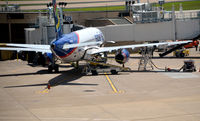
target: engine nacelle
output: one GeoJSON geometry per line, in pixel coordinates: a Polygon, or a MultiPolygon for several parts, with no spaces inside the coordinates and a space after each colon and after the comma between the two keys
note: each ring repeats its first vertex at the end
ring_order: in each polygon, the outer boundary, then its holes
{"type": "Polygon", "coordinates": [[[120,50],[120,51],[116,53],[115,58],[116,62],[120,63],[118,64],[123,64],[127,62],[130,56],[130,54],[128,50],[127,49],[124,49],[120,50]]]}

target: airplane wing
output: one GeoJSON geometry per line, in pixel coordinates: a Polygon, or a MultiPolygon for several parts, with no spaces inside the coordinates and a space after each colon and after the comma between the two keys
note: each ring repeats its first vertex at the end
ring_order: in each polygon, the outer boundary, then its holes
{"type": "Polygon", "coordinates": [[[157,46],[157,47],[161,45],[165,45],[169,46],[173,45],[184,44],[192,42],[193,41],[187,40],[189,41],[185,41],[171,42],[156,43],[147,44],[143,44],[129,45],[121,46],[107,47],[103,47],[96,49],[92,49],[88,51],[87,50],[87,54],[95,54],[105,52],[110,52],[114,50],[124,49],[131,48],[133,49],[139,47],[150,47],[157,46]]]}
{"type": "Polygon", "coordinates": [[[0,50],[4,50],[15,51],[19,51],[17,52],[22,51],[31,51],[38,52],[47,53],[51,53],[51,50],[49,49],[41,49],[27,48],[12,48],[4,47],[0,47],[0,50]]]}
{"type": "MultiPolygon", "coordinates": [[[[25,48],[29,48],[30,51],[38,50],[36,51],[41,52],[45,50],[50,50],[50,45],[44,45],[28,44],[8,44],[0,43],[0,45],[14,47],[18,47],[16,51],[23,51],[23,48],[25,52],[25,50],[28,51],[28,49],[24,49],[25,48]],[[22,49],[20,49],[21,47],[22,49]]],[[[102,44],[101,40],[100,42],[88,42],[76,44],[65,44],[63,47],[63,49],[75,48],[77,47],[90,46],[95,45],[102,44]]],[[[15,50],[14,48],[8,49],[4,48],[4,51],[5,49],[8,50],[15,50]]],[[[3,49],[3,48],[1,49],[2,51],[3,49]]]]}
{"type": "Polygon", "coordinates": [[[50,45],[43,45],[29,44],[14,44],[8,43],[10,44],[5,43],[4,45],[4,43],[0,43],[0,45],[6,46],[17,47],[31,48],[38,49],[50,49],[50,45]]]}
{"type": "MultiPolygon", "coordinates": [[[[127,48],[131,48],[133,49],[139,47],[150,47],[162,45],[166,45],[168,46],[180,44],[185,44],[193,41],[179,41],[177,42],[168,42],[158,43],[144,44],[128,45],[122,46],[106,47],[102,47],[98,49],[92,49],[88,51],[87,50],[87,54],[93,54],[105,52],[110,52],[114,50],[117,50],[127,48]]],[[[43,45],[27,44],[0,44],[0,45],[11,46],[10,48],[3,47],[0,47],[0,50],[4,50],[19,51],[31,51],[40,52],[44,53],[51,52],[50,47],[50,45],[43,45]],[[17,48],[11,48],[12,47],[19,47],[17,48]]],[[[98,42],[89,42],[87,43],[72,44],[68,45],[68,44],[63,46],[63,49],[78,47],[87,46],[91,45],[102,44],[98,42]]]]}
{"type": "Polygon", "coordinates": [[[66,49],[78,47],[88,46],[95,45],[102,44],[102,41],[98,41],[100,42],[88,42],[76,44],[65,44],[63,47],[63,49],[66,49]]]}
{"type": "Polygon", "coordinates": [[[28,44],[3,44],[1,43],[0,45],[7,46],[11,46],[9,47],[0,47],[0,50],[4,50],[15,51],[32,51],[46,53],[50,53],[51,52],[50,47],[50,45],[42,45],[28,44]]]}

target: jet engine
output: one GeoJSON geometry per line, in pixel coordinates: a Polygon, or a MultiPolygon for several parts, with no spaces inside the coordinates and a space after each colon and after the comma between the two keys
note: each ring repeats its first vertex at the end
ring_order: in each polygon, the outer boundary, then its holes
{"type": "Polygon", "coordinates": [[[117,61],[119,64],[123,64],[127,62],[130,56],[130,54],[128,50],[127,49],[123,49],[119,51],[118,51],[115,56],[116,63],[117,61]]]}

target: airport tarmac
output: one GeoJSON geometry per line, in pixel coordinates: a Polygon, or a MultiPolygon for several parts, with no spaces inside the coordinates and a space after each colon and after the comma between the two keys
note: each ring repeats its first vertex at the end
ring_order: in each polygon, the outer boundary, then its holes
{"type": "MultiPolygon", "coordinates": [[[[46,68],[42,67],[31,67],[24,61],[11,60],[5,61],[0,61],[0,121],[69,121],[200,121],[200,72],[198,72],[200,67],[200,52],[196,52],[193,48],[190,55],[195,62],[198,71],[193,73],[173,72],[165,72],[157,70],[146,72],[137,72],[138,62],[138,55],[133,55],[125,66],[129,67],[134,71],[126,72],[121,72],[117,75],[103,74],[96,76],[86,75],[88,76],[82,76],[79,71],[77,71],[68,65],[63,65],[60,73],[56,73],[48,74],[46,68]],[[49,90],[46,88],[48,83],[55,84],[49,90]]],[[[161,58],[154,58],[153,61],[157,66],[162,68],[166,67],[175,68],[179,68],[183,65],[183,61],[190,59],[189,57],[183,58],[175,58],[170,55],[168,57],[160,59],[161,58]]],[[[111,63],[115,61],[112,59],[111,63]]]]}

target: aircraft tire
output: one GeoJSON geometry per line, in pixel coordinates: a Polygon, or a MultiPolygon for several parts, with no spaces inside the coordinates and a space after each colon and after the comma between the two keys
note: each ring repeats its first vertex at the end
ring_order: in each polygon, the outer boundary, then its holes
{"type": "Polygon", "coordinates": [[[180,54],[180,58],[181,56],[182,58],[186,56],[185,55],[182,51],[180,54]]]}
{"type": "Polygon", "coordinates": [[[117,74],[119,73],[115,70],[111,70],[111,74],[117,74]]]}
{"type": "Polygon", "coordinates": [[[54,69],[56,74],[57,73],[59,72],[59,67],[56,63],[54,69]]]}
{"type": "Polygon", "coordinates": [[[51,73],[52,73],[53,69],[52,65],[49,65],[48,68],[48,72],[51,73]]]}
{"type": "Polygon", "coordinates": [[[94,75],[98,75],[97,71],[95,70],[91,70],[93,76],[94,75]]]}

